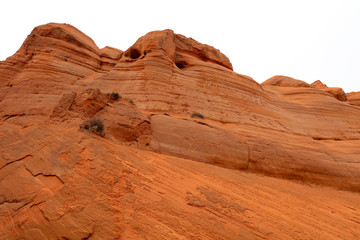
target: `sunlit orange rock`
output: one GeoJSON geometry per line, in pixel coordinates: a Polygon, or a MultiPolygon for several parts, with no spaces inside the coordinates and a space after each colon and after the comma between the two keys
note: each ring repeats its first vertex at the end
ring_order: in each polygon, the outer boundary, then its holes
{"type": "Polygon", "coordinates": [[[312,87],[323,90],[324,91],[328,93],[337,99],[341,101],[347,101],[347,97],[345,93],[342,88],[334,87],[328,87],[319,80],[318,80],[311,84],[311,88],[312,87]]]}
{"type": "Polygon", "coordinates": [[[346,94],[338,88],[329,88],[320,82],[311,84],[285,76],[274,76],[260,85],[250,77],[233,72],[229,59],[218,50],[168,30],[151,32],[142,37],[126,51],[108,47],[101,49],[87,36],[71,25],[51,23],[35,28],[17,52],[0,64],[0,239],[266,239],[359,239],[360,183],[360,111],[356,93],[346,94]],[[83,123],[93,118],[99,124],[85,127],[83,123]]]}
{"type": "Polygon", "coordinates": [[[311,86],[307,83],[303,81],[295,79],[290,77],[278,75],[276,75],[263,82],[262,85],[268,85],[286,87],[309,87],[311,86]]]}
{"type": "Polygon", "coordinates": [[[351,92],[346,94],[348,102],[353,105],[360,106],[360,92],[351,92]]]}

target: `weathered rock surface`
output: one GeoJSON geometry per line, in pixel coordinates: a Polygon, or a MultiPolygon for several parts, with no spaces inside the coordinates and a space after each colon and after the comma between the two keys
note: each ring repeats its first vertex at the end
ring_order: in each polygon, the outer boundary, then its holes
{"type": "Polygon", "coordinates": [[[290,77],[278,75],[276,75],[263,82],[262,85],[280,86],[283,87],[309,87],[311,86],[307,83],[303,81],[295,79],[290,77]]]}
{"type": "Polygon", "coordinates": [[[319,80],[316,81],[309,86],[320,89],[328,93],[337,99],[341,101],[347,101],[347,96],[343,90],[342,88],[334,87],[328,87],[319,80]]]}
{"type": "Polygon", "coordinates": [[[347,99],[349,103],[356,106],[360,106],[360,92],[352,92],[345,94],[347,95],[347,99]]]}
{"type": "Polygon", "coordinates": [[[70,25],[52,23],[35,28],[18,51],[0,64],[0,239],[312,239],[360,239],[360,111],[357,93],[345,94],[342,90],[330,88],[320,82],[309,84],[289,77],[275,76],[260,85],[249,77],[232,72],[231,62],[218,50],[168,30],[152,32],[142,37],[125,52],[108,46],[100,50],[89,37],[70,25]],[[89,118],[101,119],[105,127],[104,138],[78,126],[89,118]]]}
{"type": "Polygon", "coordinates": [[[247,169],[249,162],[248,156],[249,156],[248,146],[238,137],[220,129],[214,128],[207,125],[203,125],[203,122],[197,122],[181,119],[173,118],[169,116],[161,115],[153,115],[151,119],[152,140],[150,144],[152,149],[165,154],[177,156],[198,161],[230,168],[239,169],[247,169]]]}

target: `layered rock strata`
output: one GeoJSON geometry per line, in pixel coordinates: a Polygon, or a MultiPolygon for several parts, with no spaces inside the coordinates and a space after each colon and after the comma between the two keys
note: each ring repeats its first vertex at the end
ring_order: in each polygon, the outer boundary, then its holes
{"type": "Polygon", "coordinates": [[[108,47],[101,49],[87,36],[71,25],[50,23],[35,28],[17,52],[0,64],[0,239],[246,239],[333,238],[356,239],[360,237],[359,225],[360,187],[360,111],[357,92],[346,95],[341,89],[329,88],[320,82],[309,84],[289,77],[275,76],[260,85],[249,77],[233,72],[229,59],[218,50],[168,30],[151,32],[142,37],[126,51],[108,47]],[[103,137],[80,127],[83,122],[93,118],[101,120],[105,128],[103,137]]]}

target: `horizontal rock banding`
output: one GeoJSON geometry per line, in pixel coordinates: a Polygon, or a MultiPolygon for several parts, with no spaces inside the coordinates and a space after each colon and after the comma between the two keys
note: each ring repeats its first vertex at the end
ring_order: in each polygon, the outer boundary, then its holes
{"type": "Polygon", "coordinates": [[[329,88],[318,80],[312,84],[286,76],[274,76],[260,85],[249,77],[234,73],[229,59],[218,50],[168,30],[151,32],[140,38],[135,44],[125,51],[109,47],[99,49],[90,38],[71,25],[51,23],[35,28],[18,51],[0,64],[0,235],[10,239],[28,238],[45,239],[137,239],[145,233],[148,238],[173,239],[193,238],[236,239],[254,239],[261,238],[288,239],[294,236],[313,238],[326,233],[325,239],[360,236],[358,225],[353,219],[357,218],[360,186],[360,114],[358,93],[345,94],[341,88],[329,88]],[[104,134],[97,134],[79,127],[90,119],[100,119],[104,126],[104,134]],[[332,187],[330,188],[309,186],[286,180],[283,178],[332,187]],[[330,214],[325,211],[321,202],[328,202],[330,214]],[[303,196],[316,196],[315,201],[303,196]],[[337,188],[354,192],[338,191],[337,188]]]}

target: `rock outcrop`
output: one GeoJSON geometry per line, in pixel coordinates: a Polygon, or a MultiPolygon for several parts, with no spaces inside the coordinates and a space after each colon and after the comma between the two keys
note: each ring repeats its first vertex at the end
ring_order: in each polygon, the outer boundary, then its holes
{"type": "Polygon", "coordinates": [[[356,106],[360,106],[360,92],[352,92],[345,94],[347,95],[347,99],[349,103],[356,106]]]}
{"type": "Polygon", "coordinates": [[[35,28],[17,52],[0,64],[0,239],[288,239],[293,238],[356,239],[360,237],[359,225],[360,197],[360,110],[357,92],[346,95],[340,88],[329,88],[319,81],[311,84],[285,76],[275,76],[260,85],[249,77],[233,72],[229,59],[218,50],[168,30],[151,32],[142,37],[126,51],[108,47],[101,49],[87,36],[71,25],[51,23],[35,28]],[[104,134],[97,134],[80,127],[88,119],[98,119],[105,127],[104,134]]]}
{"type": "Polygon", "coordinates": [[[312,87],[323,90],[324,91],[328,93],[337,99],[341,101],[347,101],[347,97],[345,93],[342,88],[334,87],[328,87],[319,80],[318,80],[311,84],[311,88],[312,87]]]}
{"type": "Polygon", "coordinates": [[[290,77],[278,75],[276,75],[263,82],[262,85],[280,86],[283,87],[309,87],[311,86],[307,83],[303,81],[295,79],[290,77]]]}

